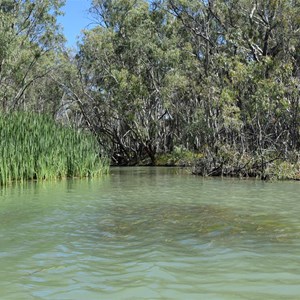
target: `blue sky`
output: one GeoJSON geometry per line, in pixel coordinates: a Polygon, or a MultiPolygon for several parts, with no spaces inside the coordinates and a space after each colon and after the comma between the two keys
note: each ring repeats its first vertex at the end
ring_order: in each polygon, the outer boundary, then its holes
{"type": "Polygon", "coordinates": [[[58,21],[64,28],[64,34],[67,40],[67,47],[76,47],[77,36],[78,37],[82,29],[90,28],[92,21],[88,14],[88,10],[90,6],[91,0],[66,0],[66,6],[62,9],[65,13],[65,15],[60,17],[58,21]]]}

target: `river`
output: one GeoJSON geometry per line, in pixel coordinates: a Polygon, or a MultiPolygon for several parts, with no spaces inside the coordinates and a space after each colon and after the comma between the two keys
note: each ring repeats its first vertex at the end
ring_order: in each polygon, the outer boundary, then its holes
{"type": "Polygon", "coordinates": [[[111,174],[101,179],[63,181],[19,184],[0,189],[0,300],[23,300],[38,299],[56,300],[125,299],[252,299],[300,299],[300,182],[265,182],[257,180],[248,180],[196,177],[174,168],[157,168],[135,167],[130,168],[112,168],[111,174]]]}

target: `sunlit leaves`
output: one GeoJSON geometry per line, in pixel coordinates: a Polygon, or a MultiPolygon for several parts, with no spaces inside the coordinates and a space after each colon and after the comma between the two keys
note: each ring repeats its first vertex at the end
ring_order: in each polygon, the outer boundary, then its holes
{"type": "Polygon", "coordinates": [[[158,152],[172,152],[174,146],[204,152],[214,152],[215,157],[220,149],[231,149],[228,153],[254,154],[265,153],[270,149],[278,151],[278,155],[286,155],[286,150],[299,148],[299,67],[299,5],[295,0],[275,1],[259,1],[233,0],[225,1],[173,0],[157,1],[151,4],[147,1],[93,0],[91,11],[98,21],[99,26],[85,32],[77,59],[83,86],[83,100],[88,112],[85,116],[104,144],[109,144],[113,153],[125,163],[134,162],[149,153],[153,156],[158,152]]]}
{"type": "Polygon", "coordinates": [[[51,56],[50,52],[54,51],[58,52],[62,45],[63,37],[60,33],[60,29],[56,22],[56,17],[61,13],[59,10],[64,1],[60,0],[48,0],[42,1],[20,0],[16,1],[8,0],[1,3],[0,10],[0,80],[1,84],[0,89],[0,98],[2,109],[5,111],[13,110],[30,101],[26,96],[27,91],[37,79],[43,77],[58,62],[53,60],[50,67],[49,62],[51,56]],[[44,62],[45,64],[41,67],[44,62]]]}

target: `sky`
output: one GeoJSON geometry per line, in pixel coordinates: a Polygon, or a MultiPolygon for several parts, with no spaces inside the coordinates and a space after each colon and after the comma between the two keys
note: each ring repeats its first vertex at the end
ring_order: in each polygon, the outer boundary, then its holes
{"type": "Polygon", "coordinates": [[[65,15],[59,17],[58,22],[62,25],[64,29],[63,31],[65,36],[67,40],[66,47],[76,47],[77,38],[80,34],[81,30],[84,29],[90,28],[92,21],[88,14],[88,10],[90,6],[91,0],[66,0],[66,6],[62,9],[65,13],[65,15]]]}

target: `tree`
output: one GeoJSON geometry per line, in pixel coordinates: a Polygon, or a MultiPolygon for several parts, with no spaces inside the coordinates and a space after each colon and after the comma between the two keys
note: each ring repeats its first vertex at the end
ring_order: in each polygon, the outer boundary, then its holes
{"type": "Polygon", "coordinates": [[[26,102],[31,101],[26,94],[29,89],[34,83],[47,75],[57,62],[57,54],[62,46],[63,37],[60,33],[60,29],[56,22],[57,15],[61,14],[60,8],[65,2],[61,0],[32,1],[30,0],[6,0],[1,2],[0,9],[0,80],[1,87],[0,92],[1,107],[4,112],[26,107],[26,102]]]}
{"type": "Polygon", "coordinates": [[[94,0],[90,9],[98,24],[93,29],[84,31],[82,43],[71,67],[66,68],[62,77],[69,80],[57,80],[67,96],[73,99],[72,110],[77,121],[81,113],[82,124],[92,130],[117,164],[135,164],[148,156],[153,165],[157,154],[172,152],[175,146],[186,150],[202,152],[210,158],[212,168],[219,174],[226,172],[224,166],[233,157],[236,165],[232,170],[239,171],[249,165],[263,174],[268,162],[281,158],[286,159],[291,152],[299,151],[300,126],[299,105],[299,58],[300,10],[298,1],[290,0],[247,1],[243,0],[166,0],[158,1],[130,0],[94,0]]]}
{"type": "Polygon", "coordinates": [[[148,156],[153,164],[155,160],[155,154],[160,151],[171,151],[175,133],[172,129],[178,120],[177,108],[170,101],[170,96],[166,97],[166,91],[174,86],[172,79],[181,80],[186,80],[177,69],[183,58],[181,50],[177,48],[181,42],[176,36],[177,24],[174,17],[167,15],[159,8],[150,7],[148,1],[93,1],[92,12],[98,17],[99,25],[93,29],[85,32],[78,56],[78,62],[81,79],[85,87],[85,111],[84,115],[88,118],[88,122],[98,134],[100,142],[110,146],[116,163],[135,163],[148,156]]]}

